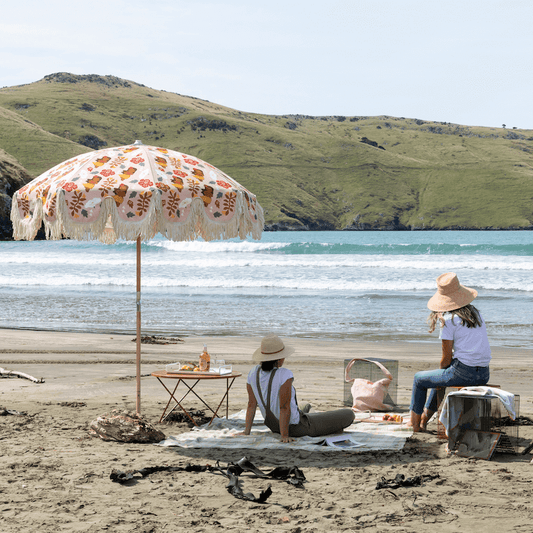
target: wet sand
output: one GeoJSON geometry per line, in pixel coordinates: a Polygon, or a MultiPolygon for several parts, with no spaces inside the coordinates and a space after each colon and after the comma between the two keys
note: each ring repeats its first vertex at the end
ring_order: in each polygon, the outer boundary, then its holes
{"type": "MultiPolygon", "coordinates": [[[[3,531],[214,531],[411,531],[479,531],[486,528],[503,531],[530,531],[533,516],[531,455],[496,454],[490,462],[446,455],[446,441],[437,438],[435,424],[431,424],[429,433],[414,436],[402,452],[380,454],[269,452],[167,449],[148,444],[122,444],[91,437],[88,430],[91,420],[114,409],[135,410],[135,344],[132,336],[0,330],[0,367],[45,379],[40,385],[23,379],[0,378],[0,408],[26,412],[25,416],[0,416],[0,506],[3,531]],[[113,468],[124,470],[163,465],[210,464],[237,461],[245,454],[263,471],[276,466],[300,466],[308,480],[303,490],[282,482],[272,482],[273,493],[265,505],[235,499],[225,490],[226,478],[209,473],[159,472],[125,487],[109,480],[113,468]],[[392,490],[375,490],[380,478],[393,479],[399,472],[407,477],[422,475],[440,475],[420,487],[405,487],[392,490]]],[[[290,339],[298,352],[285,363],[294,372],[299,401],[321,410],[341,408],[344,396],[343,359],[368,356],[399,360],[398,406],[406,415],[414,372],[437,367],[440,354],[438,342],[416,343],[331,341],[312,339],[290,339]]],[[[223,358],[244,376],[238,378],[230,395],[230,414],[246,407],[245,378],[251,366],[251,353],[259,346],[260,338],[222,337],[207,338],[189,337],[179,344],[142,345],[141,413],[167,436],[190,430],[186,423],[158,423],[169,395],[150,373],[172,362],[196,361],[205,341],[212,356],[223,358]]],[[[520,396],[520,414],[533,417],[531,350],[494,348],[490,382],[520,396]]],[[[245,492],[259,493],[268,483],[243,475],[245,492]]],[[[209,403],[220,399],[221,387],[214,384],[201,389],[209,403]]],[[[520,426],[521,450],[533,439],[533,426],[520,426]]],[[[199,402],[190,401],[190,408],[201,408],[199,402]]]]}

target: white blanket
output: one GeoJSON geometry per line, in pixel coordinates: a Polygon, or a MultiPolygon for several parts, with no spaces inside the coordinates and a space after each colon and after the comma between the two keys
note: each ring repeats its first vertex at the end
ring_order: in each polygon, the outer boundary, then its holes
{"type": "MultiPolygon", "coordinates": [[[[373,451],[398,451],[402,449],[406,441],[412,434],[412,430],[404,425],[381,422],[360,422],[361,419],[368,418],[369,414],[359,413],[355,422],[339,434],[350,438],[354,445],[350,447],[325,446],[325,437],[302,437],[294,439],[292,443],[281,443],[278,435],[273,434],[265,425],[259,410],[256,414],[251,434],[247,436],[237,434],[243,431],[245,426],[245,409],[227,418],[216,418],[210,426],[206,425],[194,429],[190,432],[168,437],[156,445],[163,446],[176,446],[184,448],[212,448],[301,450],[316,451],[348,451],[357,453],[373,451]]],[[[374,416],[376,420],[381,419],[382,414],[374,416]]]]}

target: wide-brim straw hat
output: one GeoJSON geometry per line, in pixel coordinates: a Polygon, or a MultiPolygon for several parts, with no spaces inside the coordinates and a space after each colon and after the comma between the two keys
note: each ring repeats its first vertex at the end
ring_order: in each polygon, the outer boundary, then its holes
{"type": "Polygon", "coordinates": [[[286,346],[278,336],[273,334],[263,337],[261,343],[261,347],[256,350],[253,355],[253,361],[258,363],[286,358],[294,353],[295,349],[289,346],[286,346]]]}
{"type": "Polygon", "coordinates": [[[477,290],[461,285],[456,274],[452,272],[440,275],[436,280],[438,289],[434,296],[429,299],[427,306],[430,310],[443,312],[450,311],[461,308],[469,304],[476,298],[478,293],[477,290]]]}

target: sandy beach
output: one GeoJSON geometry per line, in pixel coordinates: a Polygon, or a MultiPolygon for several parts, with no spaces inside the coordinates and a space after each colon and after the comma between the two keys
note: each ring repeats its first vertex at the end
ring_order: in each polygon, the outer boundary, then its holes
{"type": "MultiPolygon", "coordinates": [[[[462,458],[446,454],[446,441],[437,438],[434,422],[428,433],[415,435],[399,453],[280,452],[214,449],[205,451],[103,441],[90,435],[88,429],[92,420],[114,409],[135,410],[135,344],[131,335],[116,335],[0,330],[0,367],[45,379],[43,384],[15,378],[0,378],[0,407],[24,414],[0,416],[0,507],[3,532],[100,531],[289,531],[293,532],[350,531],[469,531],[531,531],[533,478],[532,454],[495,454],[490,461],[462,458]],[[302,490],[281,481],[272,482],[272,495],[264,505],[236,499],[226,491],[226,478],[207,472],[158,472],[125,486],[109,480],[112,469],[127,470],[166,465],[177,466],[233,463],[245,456],[265,472],[276,466],[299,466],[307,480],[302,490]],[[377,481],[397,476],[436,476],[419,487],[376,490],[377,481]]],[[[437,367],[440,354],[438,343],[355,342],[308,339],[290,339],[298,351],[286,364],[293,371],[300,404],[310,402],[317,411],[342,407],[344,391],[343,362],[346,358],[371,356],[399,361],[398,408],[407,415],[413,374],[417,371],[437,367]]],[[[178,344],[142,344],[142,416],[168,436],[191,430],[185,422],[158,423],[169,396],[151,373],[172,362],[196,361],[205,342],[212,356],[223,358],[244,376],[238,378],[230,394],[230,414],[246,407],[245,381],[259,337],[188,337],[178,344]]],[[[494,347],[490,382],[520,396],[520,416],[533,417],[531,350],[494,347]]],[[[244,490],[258,495],[268,482],[243,475],[244,490]]],[[[520,426],[520,450],[532,443],[533,425],[520,426]]],[[[219,399],[221,388],[214,384],[201,389],[208,402],[219,399]]],[[[190,401],[189,407],[200,408],[199,402],[190,401]]]]}

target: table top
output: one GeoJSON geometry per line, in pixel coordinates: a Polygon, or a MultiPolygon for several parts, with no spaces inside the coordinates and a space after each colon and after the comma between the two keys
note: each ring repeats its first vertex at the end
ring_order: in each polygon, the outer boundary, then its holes
{"type": "Polygon", "coordinates": [[[188,379],[204,380],[219,379],[223,379],[236,378],[242,376],[242,373],[237,372],[233,372],[226,374],[219,374],[214,372],[209,374],[191,371],[187,372],[169,373],[164,370],[157,370],[159,371],[152,372],[151,375],[158,378],[179,379],[185,380],[188,379]]]}

